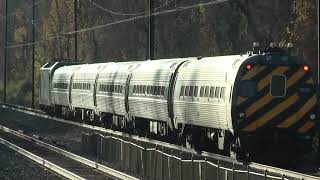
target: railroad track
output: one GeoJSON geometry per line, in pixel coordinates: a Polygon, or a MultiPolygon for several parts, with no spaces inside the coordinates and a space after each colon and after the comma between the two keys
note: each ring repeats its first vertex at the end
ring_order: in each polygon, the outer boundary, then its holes
{"type": "Polygon", "coordinates": [[[139,179],[118,171],[117,171],[105,166],[74,154],[39,140],[39,137],[35,136],[29,136],[21,132],[10,129],[0,125],[0,143],[5,145],[15,151],[21,154],[43,166],[55,172],[68,179],[77,179],[81,180],[88,179],[130,179],[134,180],[139,179]]]}
{"type": "MultiPolygon", "coordinates": [[[[2,107],[29,114],[41,117],[59,122],[66,123],[98,132],[111,134],[120,137],[129,138],[133,140],[151,144],[164,147],[169,149],[178,150],[184,152],[203,156],[205,158],[211,158],[223,162],[229,163],[238,166],[243,164],[235,160],[235,159],[228,157],[207,152],[201,152],[200,154],[192,149],[190,149],[175,145],[155,140],[153,140],[137,136],[127,134],[122,132],[116,131],[81,123],[68,121],[63,119],[58,118],[49,116],[45,114],[40,111],[27,108],[22,108],[18,106],[2,105],[2,107]]],[[[309,180],[320,179],[319,177],[314,176],[300,173],[270,166],[252,162],[246,167],[249,169],[256,169],[260,171],[259,176],[263,177],[263,176],[272,178],[273,179],[298,179],[309,180]],[[274,176],[275,173],[278,176],[274,176]]],[[[242,169],[243,173],[248,172],[242,169]]],[[[232,169],[228,169],[226,170],[232,171],[232,169]]],[[[255,172],[249,172],[254,173],[255,172]]]]}

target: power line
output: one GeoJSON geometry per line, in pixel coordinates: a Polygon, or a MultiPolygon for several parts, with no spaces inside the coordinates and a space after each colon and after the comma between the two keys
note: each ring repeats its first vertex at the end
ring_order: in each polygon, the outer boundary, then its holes
{"type": "Polygon", "coordinates": [[[89,1],[93,4],[93,5],[106,12],[113,14],[127,16],[132,16],[145,14],[161,8],[168,5],[169,4],[175,1],[176,0],[172,0],[165,3],[157,7],[147,11],[144,11],[136,13],[121,13],[117,12],[107,9],[96,3],[92,0],[89,1]]]}
{"type": "Polygon", "coordinates": [[[13,48],[17,47],[33,45],[33,44],[37,44],[53,39],[74,34],[77,33],[81,33],[103,28],[114,25],[127,22],[133,21],[141,19],[152,16],[156,16],[164,14],[168,14],[171,13],[185,10],[194,8],[208,6],[214,4],[216,4],[229,1],[230,0],[215,0],[208,2],[204,3],[200,3],[188,6],[178,7],[174,9],[159,11],[161,12],[152,13],[145,15],[137,16],[130,18],[120,20],[109,23],[104,24],[91,27],[87,28],[80,29],[76,31],[62,32],[54,34],[46,39],[43,39],[39,41],[32,43],[33,42],[27,43],[17,44],[9,46],[6,46],[6,48],[13,48]]]}

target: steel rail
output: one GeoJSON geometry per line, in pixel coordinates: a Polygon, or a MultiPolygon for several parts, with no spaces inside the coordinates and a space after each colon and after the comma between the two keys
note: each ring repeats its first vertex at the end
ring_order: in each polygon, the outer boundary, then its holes
{"type": "Polygon", "coordinates": [[[36,116],[52,120],[59,122],[65,123],[84,128],[92,130],[110,134],[122,137],[129,138],[133,140],[139,141],[141,142],[153,144],[171,149],[182,151],[186,153],[201,155],[205,157],[213,158],[217,160],[220,160],[225,162],[234,163],[238,165],[241,165],[242,163],[233,158],[217,154],[207,152],[203,151],[202,152],[198,152],[193,149],[186,148],[181,146],[160,141],[146,138],[135,135],[131,135],[123,132],[113,130],[86,124],[72,121],[50,116],[33,109],[14,105],[12,106],[8,104],[2,104],[1,107],[4,108],[9,109],[20,112],[36,116]]]}
{"type": "MultiPolygon", "coordinates": [[[[192,149],[187,149],[187,148],[156,140],[154,140],[134,135],[129,135],[129,134],[104,128],[86,124],[82,123],[65,120],[60,118],[52,117],[33,109],[16,106],[14,107],[10,105],[6,104],[1,106],[1,107],[9,109],[28,114],[52,120],[59,122],[70,124],[80,127],[86,128],[88,129],[111,134],[119,136],[124,137],[143,142],[148,143],[159,145],[164,147],[181,151],[194,154],[200,155],[222,161],[232,163],[236,165],[242,165],[242,163],[238,162],[236,159],[229,157],[203,151],[199,153],[192,149]],[[26,109],[28,110],[22,110],[26,109]]],[[[304,174],[297,172],[274,167],[253,162],[249,164],[249,168],[253,168],[266,171],[269,173],[273,173],[282,175],[301,179],[306,180],[320,180],[320,177],[304,174]]],[[[268,174],[267,177],[273,177],[268,174]]],[[[253,172],[249,172],[250,174],[253,172]]],[[[285,179],[287,178],[282,178],[285,179]]]]}
{"type": "Polygon", "coordinates": [[[67,151],[44,142],[35,138],[19,132],[0,125],[0,129],[6,132],[24,139],[29,141],[33,141],[37,143],[40,146],[55,152],[65,156],[76,161],[96,169],[101,171],[107,174],[120,179],[131,180],[138,180],[138,178],[131,176],[119,171],[113,169],[106,166],[93,161],[80,156],[67,151]]]}
{"type": "Polygon", "coordinates": [[[320,180],[320,177],[318,177],[301,173],[293,171],[291,171],[275,167],[261,164],[252,162],[250,165],[251,168],[262,169],[266,170],[269,173],[281,174],[292,178],[292,177],[301,179],[306,180],[316,180],[316,179],[320,180]]]}
{"type": "Polygon", "coordinates": [[[15,151],[37,163],[38,164],[47,168],[66,178],[74,180],[85,180],[85,179],[63,168],[53,163],[34,154],[28,151],[1,138],[0,139],[0,143],[15,151]]]}

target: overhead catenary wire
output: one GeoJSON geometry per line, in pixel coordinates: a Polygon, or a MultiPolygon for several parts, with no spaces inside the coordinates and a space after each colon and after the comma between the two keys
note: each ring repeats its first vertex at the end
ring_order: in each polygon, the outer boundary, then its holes
{"type": "Polygon", "coordinates": [[[8,46],[5,47],[8,48],[13,48],[17,47],[33,45],[33,44],[37,44],[53,39],[74,34],[77,33],[81,33],[95,30],[118,24],[137,20],[145,18],[152,16],[156,16],[185,10],[200,7],[208,6],[214,4],[216,4],[229,1],[230,0],[215,0],[204,3],[199,3],[192,5],[188,6],[184,6],[178,7],[173,9],[165,10],[158,12],[148,14],[139,16],[135,16],[130,18],[120,20],[104,24],[86,28],[80,29],[76,31],[62,32],[57,33],[52,35],[45,39],[44,39],[34,42],[17,44],[8,46]]]}
{"type": "Polygon", "coordinates": [[[93,5],[100,9],[104,11],[112,14],[126,16],[130,16],[141,15],[146,14],[155,10],[157,10],[170,4],[176,0],[172,0],[165,3],[159,6],[147,11],[144,11],[136,13],[123,13],[117,12],[107,9],[96,3],[92,0],[89,0],[93,5]]]}

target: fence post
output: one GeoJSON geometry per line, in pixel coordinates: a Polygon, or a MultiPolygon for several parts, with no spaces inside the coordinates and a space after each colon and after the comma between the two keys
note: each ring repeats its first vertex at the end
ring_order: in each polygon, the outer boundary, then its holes
{"type": "Polygon", "coordinates": [[[182,180],[182,170],[183,172],[182,167],[182,152],[180,152],[180,180],[182,180]]]}
{"type": "Polygon", "coordinates": [[[133,172],[131,167],[130,166],[132,161],[131,158],[132,158],[131,153],[132,149],[131,151],[132,148],[130,147],[133,145],[130,144],[131,140],[130,138],[127,144],[128,146],[129,144],[129,158],[128,159],[129,161],[127,165],[130,167],[128,167],[129,171],[129,172],[133,172]]]}
{"type": "Polygon", "coordinates": [[[250,168],[248,164],[247,169],[247,180],[250,180],[250,168]]]}
{"type": "Polygon", "coordinates": [[[206,180],[207,174],[207,158],[205,158],[205,162],[204,173],[204,180],[206,180]]]}
{"type": "Polygon", "coordinates": [[[154,167],[153,178],[151,179],[155,179],[156,175],[157,165],[157,155],[158,151],[157,153],[158,145],[156,145],[155,150],[155,158],[154,156],[155,160],[154,167]]]}
{"type": "Polygon", "coordinates": [[[235,169],[235,163],[233,163],[232,166],[232,180],[234,180],[234,179],[235,175],[234,177],[235,169]]]}
{"type": "Polygon", "coordinates": [[[218,164],[217,169],[217,180],[219,180],[219,173],[220,165],[220,161],[218,161],[217,166],[218,164]]]}
{"type": "Polygon", "coordinates": [[[142,174],[142,177],[146,178],[146,163],[145,165],[146,159],[146,149],[144,146],[144,149],[140,149],[141,157],[142,167],[142,172],[143,170],[142,174]]]}
{"type": "Polygon", "coordinates": [[[173,151],[171,148],[171,152],[170,155],[172,155],[168,157],[168,166],[169,180],[172,180],[172,165],[170,164],[172,164],[171,160],[172,162],[173,151]]]}
{"type": "Polygon", "coordinates": [[[161,157],[161,173],[162,175],[161,174],[162,178],[160,179],[164,180],[164,158],[165,154],[164,156],[163,146],[162,148],[161,152],[162,150],[161,157]]]}
{"type": "Polygon", "coordinates": [[[194,166],[193,159],[194,161],[194,156],[192,153],[191,160],[191,167],[192,179],[195,179],[194,170],[194,166]]]}

